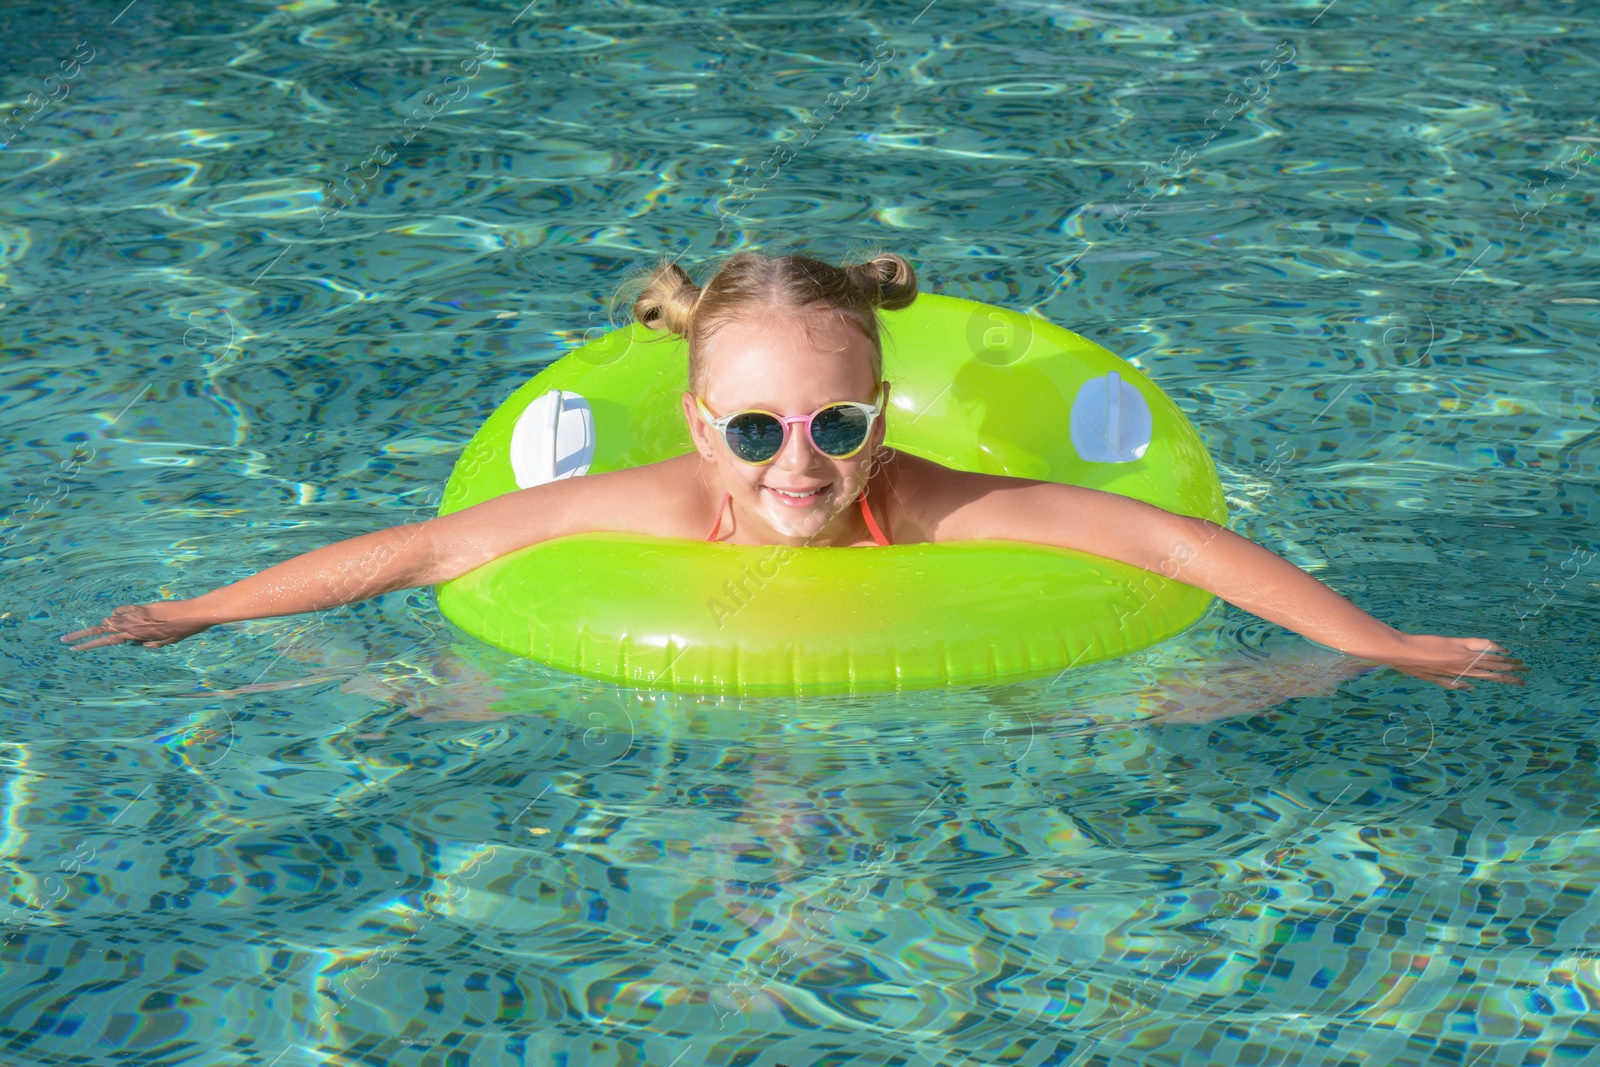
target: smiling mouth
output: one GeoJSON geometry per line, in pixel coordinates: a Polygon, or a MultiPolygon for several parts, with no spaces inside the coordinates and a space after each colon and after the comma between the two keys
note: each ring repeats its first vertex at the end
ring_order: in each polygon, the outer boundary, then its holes
{"type": "Polygon", "coordinates": [[[800,506],[816,501],[829,486],[825,485],[808,491],[796,491],[784,490],[769,486],[764,486],[763,490],[773,493],[779,501],[789,506],[800,506]]]}

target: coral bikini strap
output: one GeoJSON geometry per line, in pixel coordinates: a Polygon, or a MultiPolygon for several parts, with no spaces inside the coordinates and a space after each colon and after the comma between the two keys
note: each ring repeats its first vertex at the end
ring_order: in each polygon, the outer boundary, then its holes
{"type": "MultiPolygon", "coordinates": [[[[875,542],[880,546],[886,546],[890,544],[872,513],[865,492],[862,493],[860,500],[864,520],[875,542]]],[[[716,520],[706,538],[708,542],[715,540],[720,530],[723,514],[731,498],[731,494],[725,492],[719,505],[716,520]]]]}
{"type": "Polygon", "coordinates": [[[860,496],[860,501],[864,520],[877,545],[887,547],[890,543],[879,526],[870,509],[865,491],[860,496]]]}
{"type": "Polygon", "coordinates": [[[705,540],[708,541],[714,541],[719,533],[722,520],[723,512],[727,506],[731,497],[730,493],[725,492],[723,497],[718,507],[716,521],[705,540]]]}

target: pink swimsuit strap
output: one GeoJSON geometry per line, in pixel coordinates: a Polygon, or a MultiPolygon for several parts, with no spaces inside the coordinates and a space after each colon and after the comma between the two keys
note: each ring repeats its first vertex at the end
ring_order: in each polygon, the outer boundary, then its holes
{"type": "MultiPolygon", "coordinates": [[[[865,523],[876,544],[880,546],[888,546],[890,542],[879,525],[870,509],[866,493],[864,491],[859,498],[865,523]]],[[[720,530],[723,514],[731,498],[731,494],[725,492],[718,508],[716,521],[706,538],[708,542],[715,540],[720,530]]]]}

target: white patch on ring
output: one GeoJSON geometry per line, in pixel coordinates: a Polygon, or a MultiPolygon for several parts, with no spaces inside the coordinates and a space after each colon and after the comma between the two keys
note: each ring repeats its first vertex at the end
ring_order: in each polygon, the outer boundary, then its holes
{"type": "Polygon", "coordinates": [[[593,459],[595,436],[593,416],[588,402],[579,394],[555,390],[538,397],[525,408],[514,427],[509,452],[515,479],[519,488],[527,488],[556,480],[586,474],[593,459]]]}
{"type": "Polygon", "coordinates": [[[1089,379],[1079,390],[1072,406],[1070,422],[1070,437],[1074,447],[1082,459],[1093,462],[1117,463],[1132,462],[1143,457],[1152,439],[1153,419],[1148,403],[1137,389],[1113,371],[1100,378],[1089,379]]]}

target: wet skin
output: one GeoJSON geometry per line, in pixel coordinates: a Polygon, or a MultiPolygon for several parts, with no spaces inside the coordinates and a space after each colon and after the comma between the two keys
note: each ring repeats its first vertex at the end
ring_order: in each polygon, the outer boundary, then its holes
{"type": "MultiPolygon", "coordinates": [[[[1084,487],[960,471],[883,447],[889,384],[884,409],[861,452],[842,460],[821,454],[797,424],[772,464],[743,464],[700,416],[689,392],[681,399],[695,451],[651,465],[559,481],[511,493],[441,518],[385,530],[314,550],[200,597],[119,607],[101,624],[63,636],[79,650],[132,641],[157,648],[220,623],[323,609],[397,589],[440,584],[527,545],[570,534],[612,530],[701,540],[712,526],[725,492],[731,498],[717,538],[728,543],[831,547],[874,544],[855,500],[864,486],[891,544],[988,539],[1029,541],[1083,551],[1175,577],[1322,644],[1449,688],[1470,688],[1469,678],[1521,684],[1523,665],[1487,638],[1405,634],[1379,621],[1272,552],[1206,520],[1180,516],[1136,500],[1084,487]]],[[[806,415],[837,400],[871,403],[880,386],[871,371],[872,343],[858,328],[828,311],[770,309],[758,316],[727,323],[704,341],[705,405],[717,417],[756,407],[782,415],[806,415]]]]}

